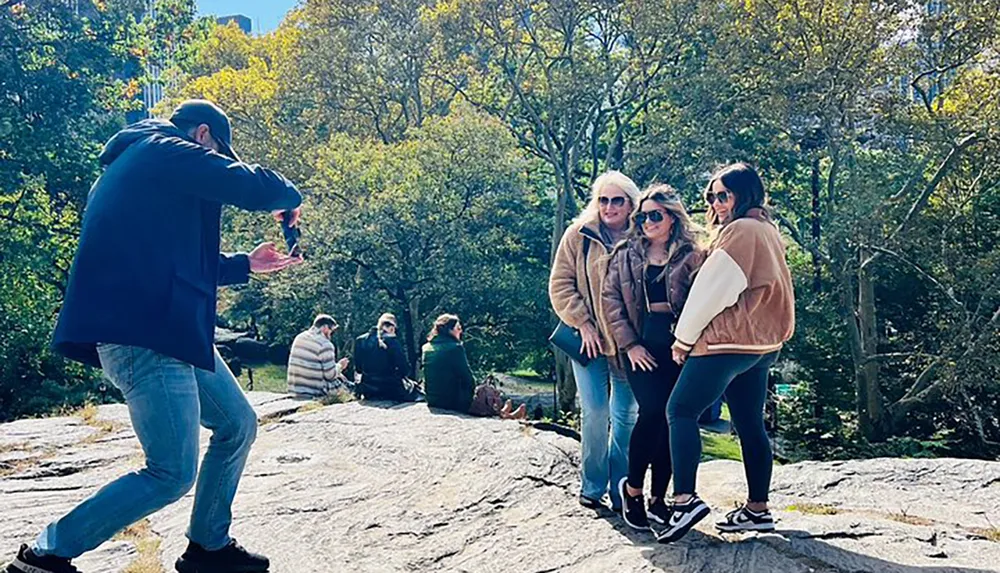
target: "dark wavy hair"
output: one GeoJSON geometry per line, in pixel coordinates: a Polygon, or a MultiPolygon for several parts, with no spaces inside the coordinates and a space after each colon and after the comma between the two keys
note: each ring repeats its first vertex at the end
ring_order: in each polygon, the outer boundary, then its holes
{"type": "MultiPolygon", "coordinates": [[[[705,189],[705,195],[711,192],[713,184],[720,180],[724,187],[735,195],[736,201],[733,211],[733,220],[744,217],[749,210],[755,208],[767,209],[766,204],[766,195],[763,183],[758,173],[749,163],[737,162],[721,168],[715,172],[709,181],[705,189]]],[[[720,224],[713,209],[709,206],[706,216],[708,226],[711,230],[720,224]]]]}

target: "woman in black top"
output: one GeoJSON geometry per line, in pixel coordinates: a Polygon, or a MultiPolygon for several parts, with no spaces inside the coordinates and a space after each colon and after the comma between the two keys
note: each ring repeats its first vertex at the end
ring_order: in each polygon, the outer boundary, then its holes
{"type": "Polygon", "coordinates": [[[415,382],[407,378],[408,363],[402,347],[396,337],[397,323],[394,315],[386,313],[379,318],[376,328],[356,339],[355,348],[355,369],[360,378],[356,391],[367,399],[380,399],[407,402],[421,401],[423,397],[415,382]]]}
{"type": "Polygon", "coordinates": [[[623,500],[623,516],[627,524],[638,529],[649,529],[649,519],[663,524],[670,516],[664,499],[672,471],[665,408],[681,369],[671,358],[672,331],[702,257],[694,241],[693,226],[682,204],[673,189],[666,185],[653,185],[640,196],[632,218],[628,239],[617,246],[612,255],[602,291],[602,307],[630,385],[638,403],[639,413],[629,444],[628,476],[617,484],[623,500]],[[651,465],[652,472],[651,496],[647,513],[643,496],[644,476],[651,465]]]}

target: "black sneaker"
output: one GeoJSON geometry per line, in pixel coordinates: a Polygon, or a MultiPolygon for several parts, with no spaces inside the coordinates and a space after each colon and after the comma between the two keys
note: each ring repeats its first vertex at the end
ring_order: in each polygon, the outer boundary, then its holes
{"type": "Polygon", "coordinates": [[[584,507],[590,509],[594,510],[598,510],[606,507],[600,500],[596,500],[581,494],[579,497],[579,504],[584,507]]]}
{"type": "Polygon", "coordinates": [[[710,513],[710,508],[695,494],[687,503],[682,504],[674,503],[672,512],[666,524],[667,528],[657,533],[657,541],[661,543],[670,543],[678,540],[688,533],[694,526],[710,513]]]}
{"type": "Polygon", "coordinates": [[[774,531],[775,527],[774,520],[769,510],[757,513],[751,510],[745,505],[741,506],[727,514],[724,521],[720,521],[716,523],[716,528],[723,532],[760,531],[774,531]]]}
{"type": "Polygon", "coordinates": [[[620,495],[623,501],[623,506],[621,512],[623,518],[627,525],[638,530],[648,531],[650,527],[645,508],[644,495],[630,496],[627,491],[627,477],[623,477],[619,482],[618,486],[620,495]]]}
{"type": "Polygon", "coordinates": [[[649,504],[647,511],[649,520],[661,525],[668,523],[672,511],[671,507],[666,504],[662,497],[656,501],[649,504]]]}
{"type": "Polygon", "coordinates": [[[6,569],[7,573],[79,573],[78,569],[72,565],[69,559],[61,558],[53,556],[38,556],[26,545],[22,545],[15,560],[10,563],[6,569]]]}
{"type": "Polygon", "coordinates": [[[186,551],[175,563],[175,569],[181,573],[266,573],[269,568],[269,561],[267,557],[249,552],[239,545],[234,539],[227,546],[215,551],[207,551],[195,542],[190,542],[186,551]]]}

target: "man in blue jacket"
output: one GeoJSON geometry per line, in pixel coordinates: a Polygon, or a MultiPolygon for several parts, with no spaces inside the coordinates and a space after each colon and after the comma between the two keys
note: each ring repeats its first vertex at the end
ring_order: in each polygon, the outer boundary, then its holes
{"type": "Polygon", "coordinates": [[[231,148],[231,125],[224,111],[204,100],[187,100],[176,109],[170,120],[145,119],[122,130],[107,143],[99,159],[107,168],[91,189],[78,247],[54,336],[54,348],[67,357],[102,368],[106,376],[125,396],[133,426],[146,456],[146,467],[112,482],[46,528],[31,547],[23,546],[9,573],[76,573],[70,560],[110,539],[116,532],[175,501],[196,485],[194,505],[188,532],[189,546],[175,566],[182,573],[264,572],[270,567],[267,558],[246,551],[229,536],[232,502],[257,429],[256,415],[213,344],[217,285],[247,283],[249,274],[274,272],[302,261],[279,253],[273,244],[265,243],[247,254],[220,254],[220,213],[224,203],[247,210],[286,213],[296,225],[302,198],[292,183],[274,171],[241,162],[231,148]],[[213,430],[211,440],[198,473],[199,425],[213,430]]]}

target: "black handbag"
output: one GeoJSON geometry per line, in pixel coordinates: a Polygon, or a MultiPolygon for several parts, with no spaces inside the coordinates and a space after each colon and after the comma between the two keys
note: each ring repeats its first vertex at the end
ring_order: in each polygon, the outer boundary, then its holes
{"type": "MultiPolygon", "coordinates": [[[[549,341],[552,346],[566,354],[569,358],[577,362],[582,366],[586,366],[590,362],[591,358],[581,351],[582,343],[582,338],[579,331],[560,320],[555,329],[549,337],[549,341]]],[[[585,266],[585,278],[592,308],[594,308],[593,297],[590,287],[589,279],[586,268],[586,260],[589,253],[590,243],[591,239],[584,237],[583,251],[583,255],[585,266]]]]}
{"type": "Polygon", "coordinates": [[[578,330],[571,327],[564,322],[560,321],[549,338],[549,342],[557,349],[563,352],[571,359],[577,362],[582,366],[586,366],[590,362],[590,357],[581,352],[582,338],[578,330]]]}

